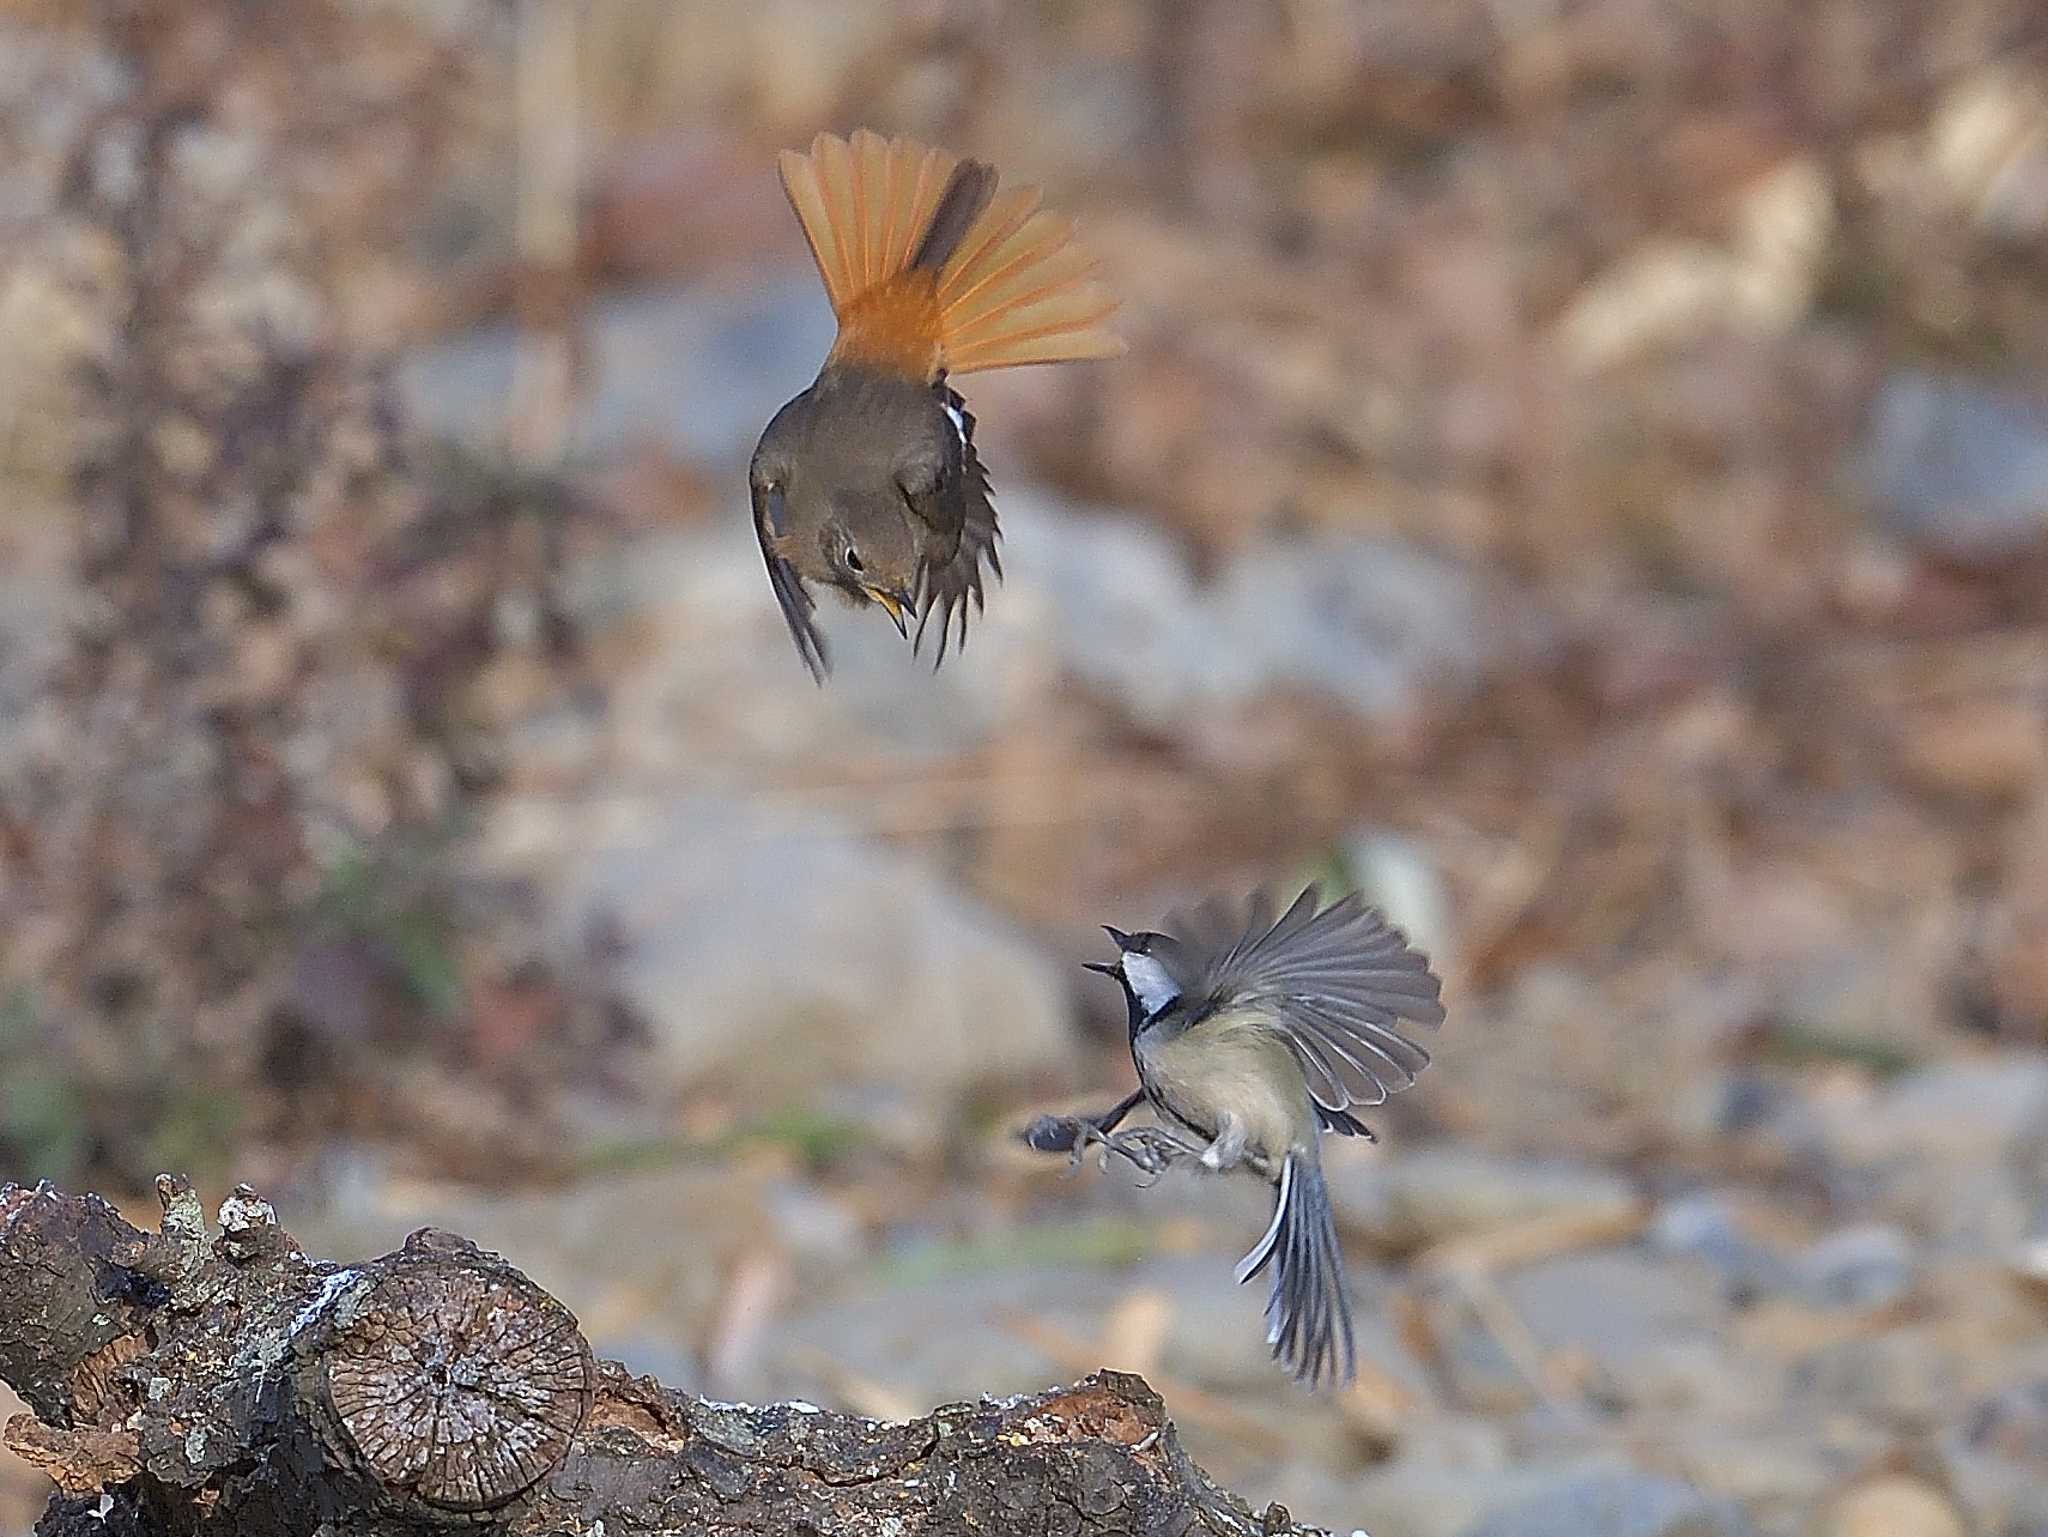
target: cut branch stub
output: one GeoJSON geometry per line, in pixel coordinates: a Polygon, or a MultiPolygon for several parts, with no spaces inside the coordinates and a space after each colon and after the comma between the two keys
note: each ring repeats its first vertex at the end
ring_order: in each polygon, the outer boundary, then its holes
{"type": "MultiPolygon", "coordinates": [[[[98,1197],[69,1198],[41,1185],[31,1189],[9,1184],[0,1188],[0,1279],[4,1279],[5,1305],[0,1308],[0,1379],[14,1384],[41,1420],[53,1426],[71,1425],[82,1385],[72,1379],[83,1369],[91,1376],[95,1358],[121,1336],[134,1331],[136,1273],[120,1262],[139,1234],[98,1197]]],[[[96,1400],[97,1382],[82,1386],[96,1400]]]]}
{"type": "Polygon", "coordinates": [[[570,1311],[511,1267],[462,1240],[427,1230],[413,1236],[376,1282],[338,1309],[320,1362],[325,1402],[346,1449],[364,1474],[385,1492],[438,1511],[463,1514],[497,1510],[534,1486],[561,1461],[589,1409],[594,1377],[593,1357],[570,1311]]]}

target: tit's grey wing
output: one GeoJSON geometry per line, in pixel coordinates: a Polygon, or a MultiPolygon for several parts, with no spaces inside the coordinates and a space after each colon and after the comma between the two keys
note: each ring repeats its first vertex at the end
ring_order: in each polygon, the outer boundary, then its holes
{"type": "Polygon", "coordinates": [[[984,608],[984,565],[999,581],[1002,574],[997,542],[1000,537],[989,479],[973,442],[975,422],[960,395],[941,380],[933,388],[957,434],[958,460],[949,453],[947,473],[934,493],[909,498],[912,509],[927,528],[926,556],[920,572],[920,615],[914,645],[920,646],[929,620],[935,615],[940,619],[935,667],[943,662],[957,613],[956,651],[965,647],[969,602],[977,613],[984,608]]]}
{"type": "Polygon", "coordinates": [[[781,493],[752,486],[753,521],[772,588],[799,654],[815,681],[822,685],[831,669],[827,646],[814,618],[815,602],[794,566],[776,550],[772,537],[774,525],[779,519],[777,507],[781,493]]]}
{"type": "Polygon", "coordinates": [[[1207,1008],[1248,1006],[1261,1009],[1293,1049],[1316,1103],[1331,1113],[1378,1104],[1410,1084],[1430,1060],[1429,1052],[1399,1028],[1404,1023],[1435,1028],[1444,1020],[1440,981],[1402,933],[1354,893],[1318,911],[1319,891],[1312,885],[1278,917],[1270,897],[1258,892],[1241,911],[1217,901],[1169,920],[1167,936],[1155,942],[1153,951],[1183,988],[1183,996],[1207,1008]]]}

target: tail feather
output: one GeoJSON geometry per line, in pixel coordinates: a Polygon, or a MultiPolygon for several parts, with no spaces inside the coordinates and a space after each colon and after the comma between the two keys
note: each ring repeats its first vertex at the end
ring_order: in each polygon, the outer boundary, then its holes
{"type": "Polygon", "coordinates": [[[1118,304],[1093,277],[1094,265],[1073,242],[1073,220],[1039,208],[1039,188],[1020,187],[992,202],[940,275],[938,293],[947,371],[960,373],[1005,366],[1113,357],[1124,352],[1124,344],[1105,324],[1118,304]]]}
{"type": "Polygon", "coordinates": [[[1333,1216],[1318,1160],[1297,1150],[1289,1153],[1282,1164],[1273,1219],[1257,1244],[1241,1260],[1233,1274],[1240,1285],[1271,1267],[1273,1274],[1266,1311],[1269,1344],[1276,1358],[1299,1380],[1313,1386],[1324,1380],[1348,1383],[1356,1373],[1353,1319],[1333,1216]]]}
{"type": "Polygon", "coordinates": [[[1241,1285],[1261,1272],[1270,1261],[1282,1230],[1289,1203],[1295,1160],[1290,1156],[1283,1162],[1272,1219],[1259,1240],[1239,1261],[1233,1272],[1234,1281],[1241,1285]]]}
{"type": "Polygon", "coordinates": [[[1042,197],[1042,189],[1029,184],[1012,188],[991,201],[948,261],[946,277],[950,296],[957,300],[970,295],[979,285],[1017,255],[1018,237],[1039,212],[1042,197]]]}
{"type": "Polygon", "coordinates": [[[994,195],[997,178],[994,169],[971,159],[954,171],[937,208],[929,220],[907,265],[914,270],[942,271],[948,265],[994,195]]]}
{"type": "Polygon", "coordinates": [[[905,138],[888,140],[862,129],[847,140],[820,134],[807,155],[784,151],[779,170],[841,327],[831,356],[901,369],[928,379],[989,368],[1117,356],[1124,345],[1105,325],[1116,303],[1093,279],[1093,266],[1072,242],[1073,221],[1040,209],[1041,191],[1028,185],[997,194],[993,168],[905,138]]]}

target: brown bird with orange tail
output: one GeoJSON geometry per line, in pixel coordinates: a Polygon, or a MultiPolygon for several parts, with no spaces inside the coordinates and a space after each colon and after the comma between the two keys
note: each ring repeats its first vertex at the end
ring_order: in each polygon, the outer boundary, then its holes
{"type": "Polygon", "coordinates": [[[948,378],[976,370],[1117,356],[1123,343],[1104,326],[1115,304],[1091,278],[1092,266],[1072,243],[1072,221],[1039,208],[1040,190],[1026,185],[998,194],[992,167],[905,139],[886,140],[863,129],[847,140],[821,134],[808,156],[784,152],[779,172],[821,273],[838,323],[838,336],[815,382],[775,414],[756,448],[750,471],[753,517],[771,582],[798,651],[820,683],[830,667],[807,582],[828,584],[855,606],[879,604],[904,635],[914,614],[918,645],[931,618],[939,618],[937,661],[942,661],[957,614],[957,645],[965,642],[968,600],[982,607],[984,564],[1000,578],[997,524],[987,475],[973,444],[975,422],[948,378]]]}

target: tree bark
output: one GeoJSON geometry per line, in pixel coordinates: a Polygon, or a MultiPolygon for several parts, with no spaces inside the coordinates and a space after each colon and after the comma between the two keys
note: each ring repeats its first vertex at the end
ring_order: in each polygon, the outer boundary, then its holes
{"type": "Polygon", "coordinates": [[[500,1258],[457,1236],[423,1228],[395,1253],[347,1267],[310,1260],[247,1186],[229,1196],[210,1240],[198,1198],[187,1182],[163,1176],[160,1231],[137,1231],[99,1197],[0,1185],[0,1374],[33,1409],[6,1426],[6,1445],[46,1470],[59,1486],[37,1528],[39,1537],[396,1537],[455,1529],[520,1537],[618,1537],[657,1532],[735,1536],[1142,1534],[1146,1537],[1307,1537],[1278,1505],[1258,1514],[1216,1486],[1185,1455],[1159,1398],[1138,1377],[1106,1371],[1033,1396],[947,1405],[920,1419],[890,1424],[793,1403],[737,1407],[694,1398],[595,1359],[569,1311],[500,1258]]]}

